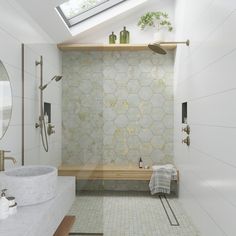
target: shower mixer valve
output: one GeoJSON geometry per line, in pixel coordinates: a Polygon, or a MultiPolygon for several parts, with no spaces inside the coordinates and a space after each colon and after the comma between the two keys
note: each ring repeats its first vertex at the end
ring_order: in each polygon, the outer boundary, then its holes
{"type": "Polygon", "coordinates": [[[55,127],[56,126],[49,123],[48,124],[47,131],[48,135],[54,134],[55,133],[55,129],[54,129],[55,127]]]}
{"type": "Polygon", "coordinates": [[[186,132],[189,136],[190,132],[190,126],[188,125],[184,128],[182,128],[182,132],[186,132]]]}
{"type": "Polygon", "coordinates": [[[186,138],[182,140],[182,143],[184,143],[188,146],[190,146],[190,137],[188,135],[186,138]]]}

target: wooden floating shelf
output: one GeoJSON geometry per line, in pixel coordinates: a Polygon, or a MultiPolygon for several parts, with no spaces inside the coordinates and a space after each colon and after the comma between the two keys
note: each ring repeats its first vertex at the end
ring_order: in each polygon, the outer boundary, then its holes
{"type": "MultiPolygon", "coordinates": [[[[135,166],[111,166],[107,165],[99,166],[91,166],[87,165],[81,166],[77,165],[73,166],[62,165],[62,166],[58,168],[58,174],[61,176],[75,176],[77,180],[144,180],[149,181],[151,177],[152,173],[152,169],[141,169],[135,166]]],[[[179,171],[177,181],[178,183],[179,175],[179,171]]]]}
{"type": "MultiPolygon", "coordinates": [[[[62,51],[136,51],[151,50],[148,48],[148,44],[104,44],[58,44],[58,49],[60,49],[62,51]]],[[[175,50],[176,48],[176,44],[169,44],[167,45],[162,45],[162,47],[166,50],[175,50]]]]}

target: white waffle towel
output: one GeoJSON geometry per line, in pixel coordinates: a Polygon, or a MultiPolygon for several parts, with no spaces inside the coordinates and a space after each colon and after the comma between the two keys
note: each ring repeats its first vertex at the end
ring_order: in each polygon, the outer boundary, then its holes
{"type": "Polygon", "coordinates": [[[152,167],[153,171],[149,185],[150,191],[152,195],[156,194],[157,193],[164,193],[169,194],[170,192],[171,184],[171,180],[176,179],[177,177],[177,171],[175,167],[171,164],[166,164],[168,165],[156,165],[152,167]]]}

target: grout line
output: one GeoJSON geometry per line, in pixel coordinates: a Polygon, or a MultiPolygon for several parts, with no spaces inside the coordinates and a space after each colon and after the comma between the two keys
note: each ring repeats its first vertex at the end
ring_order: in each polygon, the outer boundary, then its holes
{"type": "MultiPolygon", "coordinates": [[[[224,24],[231,16],[231,15],[235,14],[233,13],[236,12],[236,9],[234,9],[223,19],[225,20],[223,20],[212,30],[211,30],[209,34],[207,34],[206,38],[201,41],[193,50],[192,54],[196,54],[195,53],[199,47],[202,47],[200,46],[207,42],[207,40],[221,27],[223,26],[221,25],[225,25],[224,24]]],[[[183,60],[186,61],[188,60],[190,56],[186,56],[188,57],[184,57],[183,60]]]]}
{"type": "Polygon", "coordinates": [[[222,160],[207,153],[203,151],[202,151],[199,149],[191,145],[190,149],[191,148],[194,149],[199,152],[207,156],[212,159],[216,160],[224,164],[225,165],[226,165],[232,168],[236,168],[236,165],[226,162],[222,160]]]}
{"type": "Polygon", "coordinates": [[[21,68],[19,65],[19,67],[10,63],[5,60],[2,60],[2,62],[6,65],[13,68],[10,68],[16,70],[17,70],[21,72],[21,68]]]}
{"type": "Polygon", "coordinates": [[[21,43],[19,39],[18,39],[12,34],[4,28],[0,26],[0,30],[7,34],[9,36],[13,39],[16,40],[20,45],[21,43]]]}
{"type": "Polygon", "coordinates": [[[193,26],[192,27],[187,27],[187,30],[190,28],[192,29],[195,24],[198,23],[199,19],[201,19],[205,13],[206,14],[208,11],[209,13],[209,8],[212,7],[210,6],[214,4],[216,0],[211,0],[204,9],[203,8],[200,14],[197,14],[199,15],[195,18],[193,19],[195,20],[189,19],[191,20],[187,23],[189,23],[193,26]]]}
{"type": "Polygon", "coordinates": [[[236,127],[236,126],[230,126],[216,125],[207,124],[193,123],[189,123],[190,126],[198,126],[211,127],[220,128],[231,129],[235,129],[236,127]]]}
{"type": "Polygon", "coordinates": [[[234,48],[228,52],[217,58],[210,62],[199,70],[199,71],[196,72],[191,74],[184,79],[179,83],[176,84],[176,87],[184,83],[186,83],[186,81],[192,81],[195,76],[202,73],[203,72],[213,65],[220,61],[224,58],[228,56],[236,51],[236,47],[234,48]]]}
{"type": "MultiPolygon", "coordinates": [[[[221,192],[216,190],[213,186],[210,185],[212,184],[207,183],[206,185],[220,197],[223,201],[232,206],[235,208],[236,206],[236,204],[232,202],[230,201],[232,200],[230,200],[224,196],[221,192]]],[[[195,172],[197,171],[191,170],[193,174],[193,175],[197,177],[196,179],[200,179],[203,180],[204,183],[204,179],[195,172]]]]}
{"type": "Polygon", "coordinates": [[[218,224],[213,217],[211,215],[202,205],[192,192],[190,191],[188,187],[186,187],[182,182],[182,186],[186,189],[188,190],[186,191],[190,194],[197,204],[206,214],[213,222],[220,231],[226,236],[228,236],[224,230],[223,230],[221,226],[219,226],[219,222],[218,224]]]}
{"type": "MultiPolygon", "coordinates": [[[[196,97],[185,101],[190,102],[196,101],[210,97],[215,96],[226,93],[231,92],[235,90],[236,90],[236,87],[232,88],[229,89],[225,90],[224,90],[210,94],[202,96],[196,97]]],[[[173,100],[178,103],[181,103],[181,99],[178,98],[178,99],[173,100]]]]}

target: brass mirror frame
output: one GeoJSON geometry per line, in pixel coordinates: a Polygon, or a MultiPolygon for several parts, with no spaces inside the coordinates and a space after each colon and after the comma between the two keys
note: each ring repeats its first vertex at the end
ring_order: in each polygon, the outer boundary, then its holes
{"type": "Polygon", "coordinates": [[[4,69],[7,75],[9,83],[11,94],[11,109],[10,114],[7,125],[5,129],[5,131],[4,129],[1,135],[0,133],[0,142],[5,135],[10,125],[10,122],[12,118],[13,108],[13,91],[10,77],[5,65],[4,64],[2,60],[0,60],[0,62],[2,65],[2,66],[4,69]]]}

